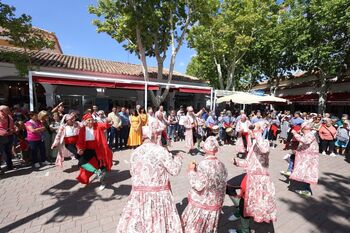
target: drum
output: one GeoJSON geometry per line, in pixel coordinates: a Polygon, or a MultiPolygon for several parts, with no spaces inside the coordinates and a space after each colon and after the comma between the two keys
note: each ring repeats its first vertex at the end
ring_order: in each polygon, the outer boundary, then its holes
{"type": "Polygon", "coordinates": [[[220,129],[218,125],[214,125],[212,128],[212,133],[217,134],[218,134],[220,129]]]}
{"type": "Polygon", "coordinates": [[[227,127],[229,128],[225,128],[227,129],[225,130],[228,136],[233,136],[234,132],[234,131],[232,127],[227,127]]]}

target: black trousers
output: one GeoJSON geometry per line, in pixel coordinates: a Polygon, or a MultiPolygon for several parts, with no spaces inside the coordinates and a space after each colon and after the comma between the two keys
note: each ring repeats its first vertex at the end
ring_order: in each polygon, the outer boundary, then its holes
{"type": "Polygon", "coordinates": [[[77,149],[75,144],[65,144],[66,149],[70,152],[75,156],[79,156],[77,152],[77,149]]]}
{"type": "Polygon", "coordinates": [[[328,149],[329,153],[334,153],[334,150],[335,144],[334,140],[322,140],[322,150],[325,152],[327,152],[327,147],[329,150],[328,149]]]}

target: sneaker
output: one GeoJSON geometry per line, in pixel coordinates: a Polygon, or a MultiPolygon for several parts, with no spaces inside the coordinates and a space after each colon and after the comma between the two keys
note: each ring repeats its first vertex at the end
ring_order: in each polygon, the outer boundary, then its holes
{"type": "Polygon", "coordinates": [[[47,161],[45,161],[41,163],[43,164],[41,165],[45,165],[46,166],[51,164],[47,161]]]}
{"type": "Polygon", "coordinates": [[[39,163],[35,163],[34,166],[36,168],[40,168],[40,164],[39,163]]]}
{"type": "Polygon", "coordinates": [[[290,160],[291,154],[287,154],[282,158],[288,163],[290,163],[290,160]]]}
{"type": "Polygon", "coordinates": [[[332,152],[330,155],[332,157],[336,157],[337,155],[336,154],[332,152]]]}
{"type": "Polygon", "coordinates": [[[105,184],[101,184],[98,189],[101,191],[105,189],[105,184]]]}
{"type": "Polygon", "coordinates": [[[297,193],[302,196],[305,197],[311,197],[311,195],[312,195],[310,191],[302,190],[296,190],[296,194],[297,193]]]}
{"type": "Polygon", "coordinates": [[[324,150],[322,153],[323,156],[326,156],[326,152],[324,150]]]}
{"type": "Polygon", "coordinates": [[[236,221],[240,219],[240,218],[235,216],[235,214],[233,214],[227,219],[230,221],[236,221]]]}
{"type": "Polygon", "coordinates": [[[291,172],[289,171],[280,171],[280,175],[281,174],[285,176],[290,176],[291,174],[291,172]]]}

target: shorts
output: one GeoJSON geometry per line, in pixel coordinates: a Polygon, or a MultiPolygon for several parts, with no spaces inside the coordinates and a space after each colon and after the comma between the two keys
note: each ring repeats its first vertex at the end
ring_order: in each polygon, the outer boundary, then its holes
{"type": "Polygon", "coordinates": [[[346,148],[348,143],[348,141],[344,141],[336,140],[335,145],[337,147],[346,148]]]}

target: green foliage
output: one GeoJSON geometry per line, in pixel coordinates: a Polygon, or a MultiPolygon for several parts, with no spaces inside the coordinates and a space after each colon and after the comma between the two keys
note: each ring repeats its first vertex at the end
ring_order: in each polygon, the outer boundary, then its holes
{"type": "Polygon", "coordinates": [[[192,28],[190,35],[190,46],[196,49],[198,56],[196,57],[197,61],[190,65],[200,67],[196,69],[191,68],[192,75],[197,75],[217,86],[219,75],[215,66],[215,57],[222,66],[223,81],[228,85],[225,76],[229,71],[229,67],[224,65],[241,57],[236,63],[235,78],[235,88],[249,88],[249,84],[257,81],[263,77],[269,79],[271,85],[278,85],[278,80],[282,77],[290,75],[294,71],[299,69],[311,72],[318,70],[327,77],[341,76],[350,65],[350,0],[336,0],[332,1],[324,0],[309,1],[305,0],[287,0],[277,5],[274,1],[234,1],[227,0],[222,2],[218,9],[214,9],[211,17],[192,28]]]}
{"type": "Polygon", "coordinates": [[[55,43],[49,40],[37,29],[32,27],[31,22],[32,18],[26,14],[16,17],[15,12],[15,7],[4,4],[0,1],[0,26],[2,29],[0,36],[6,38],[9,42],[11,44],[17,47],[24,49],[24,53],[18,53],[14,52],[10,53],[3,53],[0,55],[4,61],[5,60],[14,63],[19,72],[21,76],[28,74],[28,71],[34,68],[34,66],[31,62],[29,55],[29,50],[40,50],[46,48],[52,48],[55,43]]]}
{"type": "MultiPolygon", "coordinates": [[[[158,68],[157,80],[163,80],[163,70],[164,62],[167,56],[167,52],[171,47],[171,53],[168,79],[168,83],[171,82],[176,56],[185,39],[189,29],[200,19],[207,18],[207,14],[212,8],[216,1],[212,0],[173,0],[169,1],[159,0],[99,0],[96,6],[89,6],[89,12],[99,17],[92,22],[97,26],[97,31],[106,33],[119,43],[122,43],[124,48],[128,51],[137,55],[141,61],[145,80],[149,80],[147,57],[156,57],[158,68]]],[[[165,98],[169,90],[167,87],[162,95],[159,90],[156,97],[152,91],[151,96],[154,105],[159,105],[165,98]]]]}
{"type": "MultiPolygon", "coordinates": [[[[191,47],[196,49],[198,56],[197,60],[201,61],[203,68],[212,69],[217,69],[215,77],[209,76],[203,76],[201,77],[209,81],[216,86],[218,82],[221,89],[234,89],[240,86],[241,75],[247,76],[246,72],[250,70],[250,65],[245,61],[245,57],[250,50],[255,42],[259,32],[269,26],[269,22],[278,9],[273,1],[263,0],[265,1],[245,0],[238,1],[232,0],[226,0],[224,1],[218,1],[218,8],[213,8],[211,12],[211,17],[201,20],[199,24],[193,27],[189,35],[189,43],[191,47]],[[220,79],[217,83],[215,79],[220,79]],[[208,64],[213,63],[213,65],[208,64]]],[[[198,75],[213,74],[212,70],[198,75]]]]}

